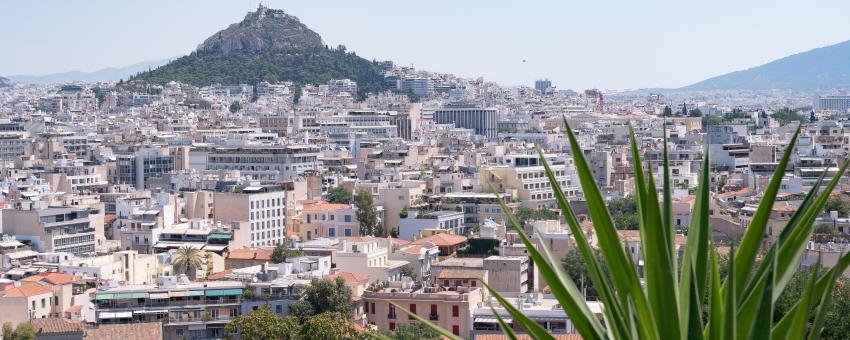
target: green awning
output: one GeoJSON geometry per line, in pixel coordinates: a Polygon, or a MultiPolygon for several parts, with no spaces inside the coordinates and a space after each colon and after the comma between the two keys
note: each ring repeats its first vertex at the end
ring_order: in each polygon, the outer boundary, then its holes
{"type": "Polygon", "coordinates": [[[150,295],[146,292],[139,292],[135,293],[132,293],[132,298],[143,298],[147,299],[149,296],[150,295]]]}
{"type": "Polygon", "coordinates": [[[207,290],[206,292],[206,296],[216,296],[235,295],[241,295],[242,293],[242,289],[217,289],[215,290],[207,290]]]}
{"type": "Polygon", "coordinates": [[[201,290],[192,290],[194,291],[189,291],[189,296],[203,296],[205,295],[205,291],[201,290]]]}
{"type": "Polygon", "coordinates": [[[116,294],[108,293],[103,293],[99,294],[96,294],[96,300],[109,300],[114,299],[114,295],[116,294]]]}
{"type": "Polygon", "coordinates": [[[211,234],[208,237],[208,239],[229,240],[232,239],[232,235],[230,234],[211,234]]]}
{"type": "Polygon", "coordinates": [[[114,299],[129,299],[134,298],[134,293],[116,293],[114,297],[114,299]]]}

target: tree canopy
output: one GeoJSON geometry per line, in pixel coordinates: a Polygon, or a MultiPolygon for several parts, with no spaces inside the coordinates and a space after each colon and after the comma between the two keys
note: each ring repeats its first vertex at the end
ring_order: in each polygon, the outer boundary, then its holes
{"type": "Polygon", "coordinates": [[[839,217],[847,217],[850,212],[850,200],[843,196],[839,195],[837,196],[833,196],[828,199],[824,207],[824,213],[829,213],[832,211],[837,211],[839,217]]]}
{"type": "Polygon", "coordinates": [[[383,228],[380,226],[373,196],[369,190],[362,189],[358,191],[355,203],[357,208],[356,214],[360,228],[360,236],[384,236],[383,228]]]}
{"type": "Polygon", "coordinates": [[[303,250],[299,249],[291,249],[285,244],[278,244],[274,249],[271,256],[271,262],[276,264],[285,262],[287,258],[299,256],[303,255],[303,250]]]}
{"type": "Polygon", "coordinates": [[[637,214],[637,205],[634,197],[624,197],[626,198],[613,199],[608,202],[608,208],[615,226],[617,229],[626,230],[638,230],[639,222],[637,214]]]}
{"type": "Polygon", "coordinates": [[[526,221],[543,220],[557,220],[559,216],[558,212],[552,210],[547,208],[541,208],[536,210],[526,207],[521,207],[516,210],[515,216],[522,226],[526,221]]]}
{"type": "Polygon", "coordinates": [[[352,193],[345,188],[341,186],[336,186],[328,190],[327,196],[327,200],[331,203],[342,204],[350,204],[352,199],[352,193]]]}

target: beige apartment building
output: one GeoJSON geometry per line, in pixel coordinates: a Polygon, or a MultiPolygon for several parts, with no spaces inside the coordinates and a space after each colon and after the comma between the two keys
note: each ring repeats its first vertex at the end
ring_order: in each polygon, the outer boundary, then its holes
{"type": "Polygon", "coordinates": [[[256,185],[258,186],[235,187],[231,192],[215,192],[214,197],[214,204],[213,213],[216,222],[232,225],[238,222],[238,228],[233,228],[234,240],[248,240],[250,247],[273,246],[282,243],[285,238],[285,219],[286,193],[280,185],[256,185]]]}
{"type": "Polygon", "coordinates": [[[323,201],[303,203],[302,211],[292,219],[292,230],[291,234],[298,237],[303,241],[308,241],[319,237],[327,238],[350,237],[359,235],[359,224],[356,214],[357,208],[350,204],[336,204],[323,201]]]}
{"type": "Polygon", "coordinates": [[[75,289],[74,285],[79,279],[71,275],[58,273],[52,273],[44,275],[38,275],[25,278],[15,283],[15,287],[0,291],[0,321],[5,322],[10,322],[14,325],[34,319],[64,316],[64,312],[72,305],[74,292],[81,293],[82,285],[75,289]]]}
{"type": "Polygon", "coordinates": [[[375,326],[380,331],[392,331],[402,324],[412,324],[418,322],[410,316],[394,307],[391,303],[399,305],[425,319],[461,337],[470,337],[473,322],[472,317],[472,311],[484,298],[483,288],[462,288],[452,291],[439,290],[435,288],[425,288],[415,291],[408,289],[386,288],[376,292],[364,292],[363,297],[368,323],[375,326]]]}

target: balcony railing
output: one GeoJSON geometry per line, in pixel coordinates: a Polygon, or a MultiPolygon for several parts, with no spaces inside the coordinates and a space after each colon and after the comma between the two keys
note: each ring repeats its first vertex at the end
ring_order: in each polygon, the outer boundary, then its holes
{"type": "Polygon", "coordinates": [[[228,299],[208,300],[196,300],[174,301],[134,303],[116,302],[103,304],[101,303],[97,304],[97,309],[128,309],[151,308],[174,307],[197,306],[231,304],[236,304],[240,303],[240,299],[236,298],[232,298],[228,299]]]}
{"type": "Polygon", "coordinates": [[[438,314],[429,314],[429,320],[434,321],[439,320],[439,318],[438,314]]]}

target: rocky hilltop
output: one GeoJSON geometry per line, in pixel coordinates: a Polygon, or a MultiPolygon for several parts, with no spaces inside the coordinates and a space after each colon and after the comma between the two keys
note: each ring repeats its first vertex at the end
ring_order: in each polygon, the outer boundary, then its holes
{"type": "Polygon", "coordinates": [[[10,80],[7,78],[0,76],[0,87],[7,87],[11,86],[11,80],[10,80]]]}
{"type": "Polygon", "coordinates": [[[263,81],[293,81],[296,85],[325,83],[331,79],[352,79],[358,83],[358,94],[362,99],[367,93],[387,90],[382,74],[392,63],[372,61],[362,58],[344,47],[329,48],[323,42],[320,35],[311,30],[296,17],[279,10],[260,6],[257,11],[248,13],[244,20],[212,35],[201,43],[194,52],[155,69],[135,75],[129,80],[153,83],[164,83],[175,81],[201,86],[216,84],[256,84],[263,81]]]}
{"type": "Polygon", "coordinates": [[[298,51],[325,47],[320,35],[301,23],[299,19],[280,10],[260,6],[256,12],[249,12],[243,21],[231,25],[227,28],[208,38],[198,46],[197,51],[215,51],[228,52],[236,50],[253,50],[272,49],[288,51],[298,51]]]}

